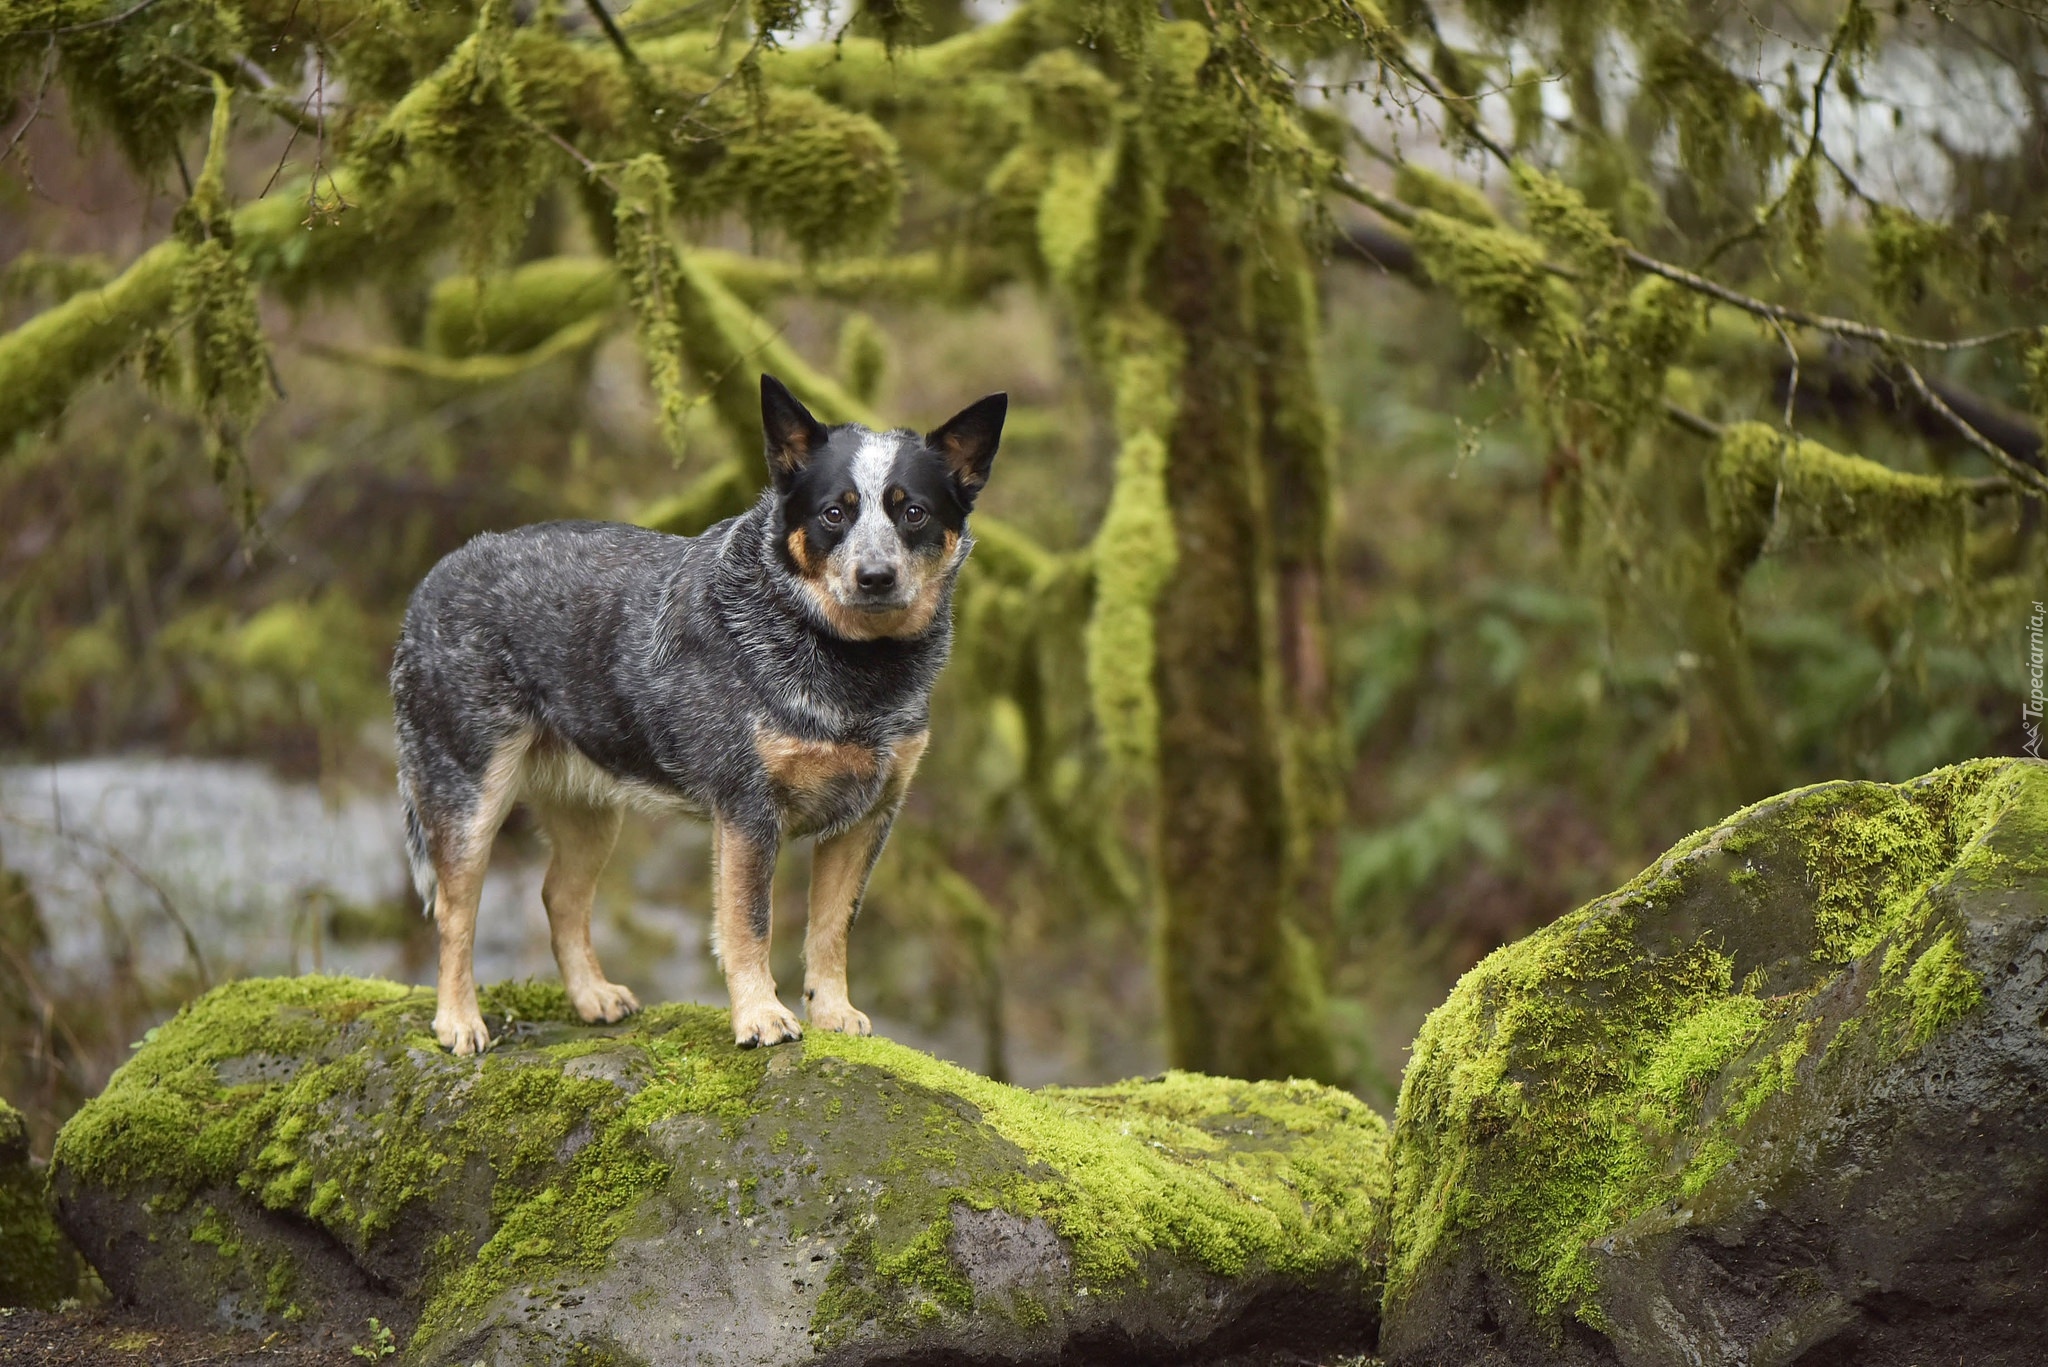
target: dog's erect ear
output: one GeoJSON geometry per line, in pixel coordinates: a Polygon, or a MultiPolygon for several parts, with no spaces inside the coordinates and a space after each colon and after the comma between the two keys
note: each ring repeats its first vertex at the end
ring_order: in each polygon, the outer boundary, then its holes
{"type": "Polygon", "coordinates": [[[978,400],[926,436],[926,446],[942,457],[951,473],[963,503],[970,508],[987,481],[998,446],[1007,410],[1007,394],[999,393],[978,400]]]}
{"type": "Polygon", "coordinates": [[[764,373],[760,380],[766,461],[776,484],[785,489],[828,439],[828,432],[777,378],[764,373]]]}

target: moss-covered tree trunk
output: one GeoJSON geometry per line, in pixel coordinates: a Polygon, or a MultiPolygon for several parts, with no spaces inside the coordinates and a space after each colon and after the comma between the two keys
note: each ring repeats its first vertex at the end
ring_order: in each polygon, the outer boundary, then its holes
{"type": "Polygon", "coordinates": [[[1336,831],[1344,811],[1344,768],[1334,716],[1330,645],[1333,434],[1329,410],[1323,398],[1318,348],[1320,320],[1312,256],[1297,225],[1289,223],[1262,234],[1257,244],[1252,280],[1260,423],[1259,450],[1273,560],[1275,642],[1290,814],[1290,880],[1298,924],[1320,946],[1331,940],[1336,831]]]}
{"type": "Polygon", "coordinates": [[[1171,1061],[1177,1066],[1248,1078],[1328,1074],[1329,1058],[1315,957],[1294,921],[1290,819],[1273,629],[1273,552],[1260,456],[1262,427],[1252,275],[1246,245],[1229,239],[1199,195],[1172,193],[1150,279],[1158,308],[1186,342],[1181,404],[1169,445],[1166,487],[1178,564],[1157,605],[1157,692],[1159,704],[1158,874],[1162,909],[1161,965],[1171,1061]]]}

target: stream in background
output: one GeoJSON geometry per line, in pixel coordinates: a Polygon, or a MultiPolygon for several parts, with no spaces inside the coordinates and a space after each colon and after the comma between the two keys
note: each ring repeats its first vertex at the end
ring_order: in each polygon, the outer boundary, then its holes
{"type": "MultiPolygon", "coordinates": [[[[28,880],[48,938],[42,969],[74,990],[123,976],[156,983],[190,973],[195,944],[215,983],[237,976],[318,971],[432,984],[434,935],[409,882],[395,793],[329,795],[312,783],[282,779],[257,762],[106,757],[49,764],[0,767],[0,863],[28,880]]],[[[706,831],[695,822],[663,821],[650,839],[626,839],[619,856],[625,878],[607,877],[594,917],[593,938],[607,973],[648,1002],[726,1002],[724,987],[707,944],[706,831]]],[[[484,888],[476,941],[477,980],[556,976],[540,894],[546,851],[535,841],[502,839],[484,888]]],[[[964,1023],[934,1032],[876,1016],[877,1032],[975,1067],[986,1053],[979,1031],[964,1023]]],[[[781,974],[784,1000],[796,1004],[797,979],[781,974]]]]}

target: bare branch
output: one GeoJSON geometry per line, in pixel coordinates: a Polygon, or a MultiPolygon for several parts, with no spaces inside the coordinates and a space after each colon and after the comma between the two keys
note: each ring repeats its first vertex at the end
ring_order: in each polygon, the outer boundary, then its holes
{"type": "Polygon", "coordinates": [[[57,45],[53,36],[46,49],[43,68],[36,92],[27,115],[11,137],[4,151],[0,151],[0,166],[12,157],[28,132],[40,116],[56,67],[57,45]]]}
{"type": "Polygon", "coordinates": [[[624,64],[630,68],[639,69],[644,65],[602,0],[585,0],[586,7],[597,21],[624,64]]]}
{"type": "Polygon", "coordinates": [[[2028,335],[2035,330],[2027,326],[2016,326],[1976,336],[1950,340],[1921,338],[1854,320],[1805,311],[1768,302],[1727,287],[1698,274],[1628,247],[1624,249],[1624,259],[1635,269],[1661,277],[1761,318],[1788,323],[1891,348],[1944,352],[1962,351],[2028,335]]]}
{"type": "Polygon", "coordinates": [[[129,8],[114,15],[91,21],[53,28],[21,31],[24,36],[59,36],[116,26],[152,7],[159,0],[141,0],[129,8]]]}
{"type": "Polygon", "coordinates": [[[1958,413],[1928,384],[1917,368],[1900,356],[1896,361],[1922,402],[1943,419],[1972,445],[1992,459],[2014,483],[2022,485],[2038,496],[2048,497],[2048,476],[2028,465],[1987,437],[1958,413]]]}

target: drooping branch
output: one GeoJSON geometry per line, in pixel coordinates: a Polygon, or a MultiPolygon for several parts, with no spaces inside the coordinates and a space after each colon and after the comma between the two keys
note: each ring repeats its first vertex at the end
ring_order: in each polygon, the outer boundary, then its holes
{"type": "MultiPolygon", "coordinates": [[[[2048,477],[2020,456],[1993,441],[1961,415],[1901,354],[1908,349],[1952,351],[2030,334],[2031,328],[2013,328],[1972,338],[1944,341],[1911,337],[1872,325],[1771,304],[1650,256],[1623,243],[1616,254],[1629,266],[1778,325],[1791,324],[1886,348],[1925,407],[1972,447],[1991,458],[2013,486],[2048,496],[2048,477]]],[[[1333,189],[1390,220],[1410,229],[1424,223],[1424,213],[1339,171],[1333,178],[1333,189]]],[[[1680,424],[1699,431],[1706,420],[1687,414],[1680,424]]],[[[1567,280],[1575,277],[1570,268],[1546,265],[1547,270],[1567,280]]],[[[1416,263],[1426,275],[1426,261],[1416,263]]],[[[1354,247],[1348,255],[1362,256],[1354,247]]],[[[1990,406],[1979,400],[1980,411],[1990,406]]]]}

